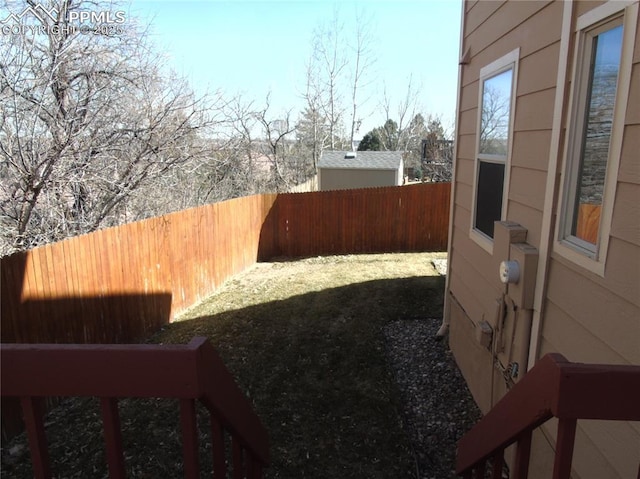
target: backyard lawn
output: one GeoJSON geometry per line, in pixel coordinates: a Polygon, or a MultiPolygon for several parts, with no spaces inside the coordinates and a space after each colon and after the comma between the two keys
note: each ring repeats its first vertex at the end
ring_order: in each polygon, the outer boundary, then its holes
{"type": "MultiPolygon", "coordinates": [[[[272,462],[265,475],[272,478],[414,478],[420,461],[415,442],[410,441],[401,395],[390,364],[384,329],[397,321],[429,322],[433,328],[442,316],[444,281],[431,264],[434,258],[447,258],[445,253],[322,256],[289,262],[260,263],[224,284],[216,293],[150,339],[153,343],[186,343],[195,335],[209,338],[249,399],[269,432],[272,462]]],[[[173,400],[122,400],[120,406],[128,478],[182,477],[178,406],[173,400]]],[[[58,477],[103,477],[106,473],[97,400],[73,399],[56,409],[48,419],[48,434],[54,470],[61,472],[58,477]]],[[[2,446],[2,477],[31,477],[24,437],[2,446]]],[[[209,438],[206,416],[200,410],[201,462],[204,470],[210,469],[209,438]]],[[[446,343],[431,341],[421,347],[440,349],[445,355],[446,343]]]]}

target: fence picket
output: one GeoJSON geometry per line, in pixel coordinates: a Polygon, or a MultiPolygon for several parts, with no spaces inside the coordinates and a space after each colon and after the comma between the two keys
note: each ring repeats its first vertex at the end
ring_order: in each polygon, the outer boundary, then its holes
{"type": "Polygon", "coordinates": [[[446,250],[450,183],[396,187],[324,192],[257,195],[182,211],[73,238],[0,259],[1,276],[12,283],[3,289],[1,300],[2,318],[2,342],[137,342],[180,312],[211,293],[228,278],[257,262],[277,257],[291,258],[323,255],[446,250]]]}

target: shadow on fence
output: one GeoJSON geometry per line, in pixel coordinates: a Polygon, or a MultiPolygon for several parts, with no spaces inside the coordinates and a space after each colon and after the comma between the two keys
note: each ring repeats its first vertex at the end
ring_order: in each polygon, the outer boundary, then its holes
{"type": "MultiPolygon", "coordinates": [[[[210,295],[225,281],[259,261],[325,255],[367,253],[445,251],[447,243],[450,183],[439,183],[394,187],[324,192],[256,195],[204,206],[103,230],[0,258],[0,309],[2,342],[45,343],[135,343],[154,332],[181,312],[210,295]]],[[[3,403],[3,424],[6,409],[3,403]]]]}

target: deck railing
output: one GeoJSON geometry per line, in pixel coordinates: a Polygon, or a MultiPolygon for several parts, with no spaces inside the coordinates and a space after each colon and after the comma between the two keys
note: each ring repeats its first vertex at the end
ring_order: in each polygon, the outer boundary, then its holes
{"type": "Polygon", "coordinates": [[[508,394],[491,409],[487,415],[458,442],[456,473],[466,478],[484,478],[488,461],[492,463],[492,479],[502,478],[504,459],[504,449],[517,442],[515,461],[510,475],[511,479],[527,479],[533,429],[555,416],[558,420],[553,479],[570,478],[577,419],[621,420],[640,421],[640,366],[610,365],[598,365],[571,363],[560,354],[548,354],[540,360],[508,394]]]}
{"type": "Polygon", "coordinates": [[[183,444],[184,476],[188,478],[199,478],[198,441],[196,418],[196,399],[200,401],[210,413],[214,478],[227,478],[227,463],[225,455],[225,430],[231,437],[231,467],[234,478],[261,478],[263,469],[269,462],[268,438],[266,430],[210,343],[204,338],[195,337],[188,345],[95,345],[3,344],[0,352],[2,365],[1,394],[20,398],[28,436],[35,478],[51,478],[52,474],[45,435],[41,404],[42,398],[50,396],[72,397],[87,396],[100,398],[108,467],[111,478],[125,478],[125,467],[117,398],[174,398],[180,401],[180,416],[183,444]]]}

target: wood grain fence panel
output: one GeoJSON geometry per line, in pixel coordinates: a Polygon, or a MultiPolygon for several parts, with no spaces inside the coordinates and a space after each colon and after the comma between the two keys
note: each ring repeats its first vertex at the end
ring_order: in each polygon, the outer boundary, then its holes
{"type": "Polygon", "coordinates": [[[0,286],[1,338],[3,342],[116,343],[136,342],[149,335],[189,306],[211,294],[227,279],[255,263],[279,257],[291,258],[336,254],[419,251],[445,251],[447,243],[450,184],[429,184],[415,186],[305,193],[256,195],[190,209],[73,238],[0,259],[0,286]]]}
{"type": "Polygon", "coordinates": [[[583,240],[593,244],[596,244],[598,240],[598,236],[602,206],[598,204],[588,204],[584,203],[579,205],[578,216],[575,235],[583,240]]]}
{"type": "Polygon", "coordinates": [[[267,260],[277,256],[290,258],[333,254],[441,250],[446,249],[450,184],[430,184],[416,186],[257,196],[241,198],[174,213],[73,238],[2,259],[2,341],[70,342],[135,341],[192,304],[212,293],[229,277],[240,272],[259,260],[267,260]],[[166,305],[166,294],[171,297],[170,311],[166,305]],[[129,319],[140,324],[127,325],[123,318],[129,319]],[[54,304],[58,310],[54,312],[46,308],[54,304]]]}

